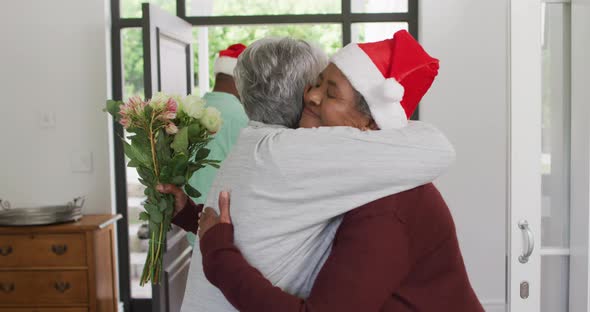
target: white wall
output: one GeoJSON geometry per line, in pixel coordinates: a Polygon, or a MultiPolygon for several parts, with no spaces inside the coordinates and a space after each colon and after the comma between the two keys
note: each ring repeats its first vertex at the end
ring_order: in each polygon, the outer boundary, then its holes
{"type": "Polygon", "coordinates": [[[487,311],[505,311],[505,261],[506,231],[508,118],[507,85],[508,0],[486,1],[460,0],[421,0],[420,5],[420,40],[431,55],[440,59],[441,67],[437,80],[421,104],[421,119],[431,122],[443,130],[454,144],[457,152],[456,165],[436,183],[453,213],[463,254],[472,284],[487,311]]]}
{"type": "Polygon", "coordinates": [[[107,116],[101,110],[108,95],[107,52],[110,45],[106,31],[110,26],[105,22],[108,2],[104,0],[62,0],[56,1],[20,0],[3,2],[0,12],[0,93],[2,100],[0,108],[0,197],[11,201],[12,206],[43,205],[64,203],[79,195],[87,195],[84,213],[110,213],[113,209],[110,196],[108,130],[107,116]],[[82,172],[72,172],[78,169],[85,169],[74,163],[90,153],[92,157],[91,170],[82,172]],[[41,116],[47,113],[55,115],[55,126],[47,128],[40,127],[41,116]]]}

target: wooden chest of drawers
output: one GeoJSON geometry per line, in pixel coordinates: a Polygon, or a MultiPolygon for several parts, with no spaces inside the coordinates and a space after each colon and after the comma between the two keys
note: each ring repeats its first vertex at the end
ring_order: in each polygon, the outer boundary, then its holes
{"type": "Polygon", "coordinates": [[[114,235],[113,224],[121,216],[105,215],[86,215],[78,222],[57,225],[21,227],[0,227],[0,312],[74,312],[117,311],[117,303],[116,272],[114,256],[114,235]]]}

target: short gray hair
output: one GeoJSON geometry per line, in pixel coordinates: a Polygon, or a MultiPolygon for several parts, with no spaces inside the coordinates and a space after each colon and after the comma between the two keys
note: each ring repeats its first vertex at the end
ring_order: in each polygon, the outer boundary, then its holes
{"type": "Polygon", "coordinates": [[[370,110],[370,108],[366,100],[362,94],[353,87],[353,89],[355,93],[356,100],[357,110],[361,113],[366,117],[373,119],[372,114],[370,110]]]}
{"type": "Polygon", "coordinates": [[[301,40],[285,37],[283,38],[264,38],[255,42],[242,52],[238,59],[234,74],[239,95],[246,112],[250,120],[271,124],[281,125],[291,128],[297,128],[303,108],[303,93],[306,85],[313,84],[319,74],[328,65],[328,59],[324,52],[316,46],[301,40]]]}

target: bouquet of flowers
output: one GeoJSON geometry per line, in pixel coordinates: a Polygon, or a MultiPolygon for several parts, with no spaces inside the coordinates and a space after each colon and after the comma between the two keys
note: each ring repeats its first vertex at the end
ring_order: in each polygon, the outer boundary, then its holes
{"type": "Polygon", "coordinates": [[[140,283],[142,286],[150,281],[158,285],[161,276],[163,255],[165,248],[166,234],[169,229],[174,209],[174,199],[172,195],[158,193],[155,188],[159,184],[174,184],[183,188],[190,197],[199,197],[201,194],[187,183],[194,172],[208,165],[218,167],[219,161],[207,159],[210,151],[204,147],[211,139],[212,134],[218,131],[221,125],[220,112],[213,108],[205,108],[205,102],[200,97],[193,95],[182,97],[157,93],[150,99],[145,101],[138,97],[132,97],[126,102],[108,100],[106,110],[126,129],[127,137],[123,139],[125,155],[129,158],[128,166],[136,168],[140,177],[139,182],[146,187],[145,192],[147,199],[144,203],[144,209],[138,218],[149,223],[150,235],[149,248],[140,283]]]}

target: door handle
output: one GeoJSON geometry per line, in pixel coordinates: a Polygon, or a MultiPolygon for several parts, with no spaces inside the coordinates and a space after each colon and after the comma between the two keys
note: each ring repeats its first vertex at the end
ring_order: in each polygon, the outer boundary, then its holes
{"type": "Polygon", "coordinates": [[[10,293],[14,291],[15,289],[15,284],[11,282],[12,283],[3,284],[5,283],[0,283],[0,290],[5,293],[10,293]]]}
{"type": "Polygon", "coordinates": [[[10,255],[13,251],[13,250],[12,246],[8,246],[6,247],[0,247],[0,255],[2,256],[6,256],[10,255]]]}
{"type": "Polygon", "coordinates": [[[518,258],[520,263],[527,263],[529,260],[529,258],[533,252],[534,248],[534,237],[533,233],[530,228],[528,222],[525,220],[519,220],[518,225],[519,229],[524,232],[525,236],[523,252],[518,258]]]}
{"type": "Polygon", "coordinates": [[[70,283],[68,282],[55,282],[54,287],[56,290],[62,293],[63,293],[70,289],[70,283]]]}
{"type": "Polygon", "coordinates": [[[66,244],[58,245],[60,244],[53,244],[51,248],[52,252],[56,254],[57,255],[62,255],[66,253],[68,248],[66,244]]]}

